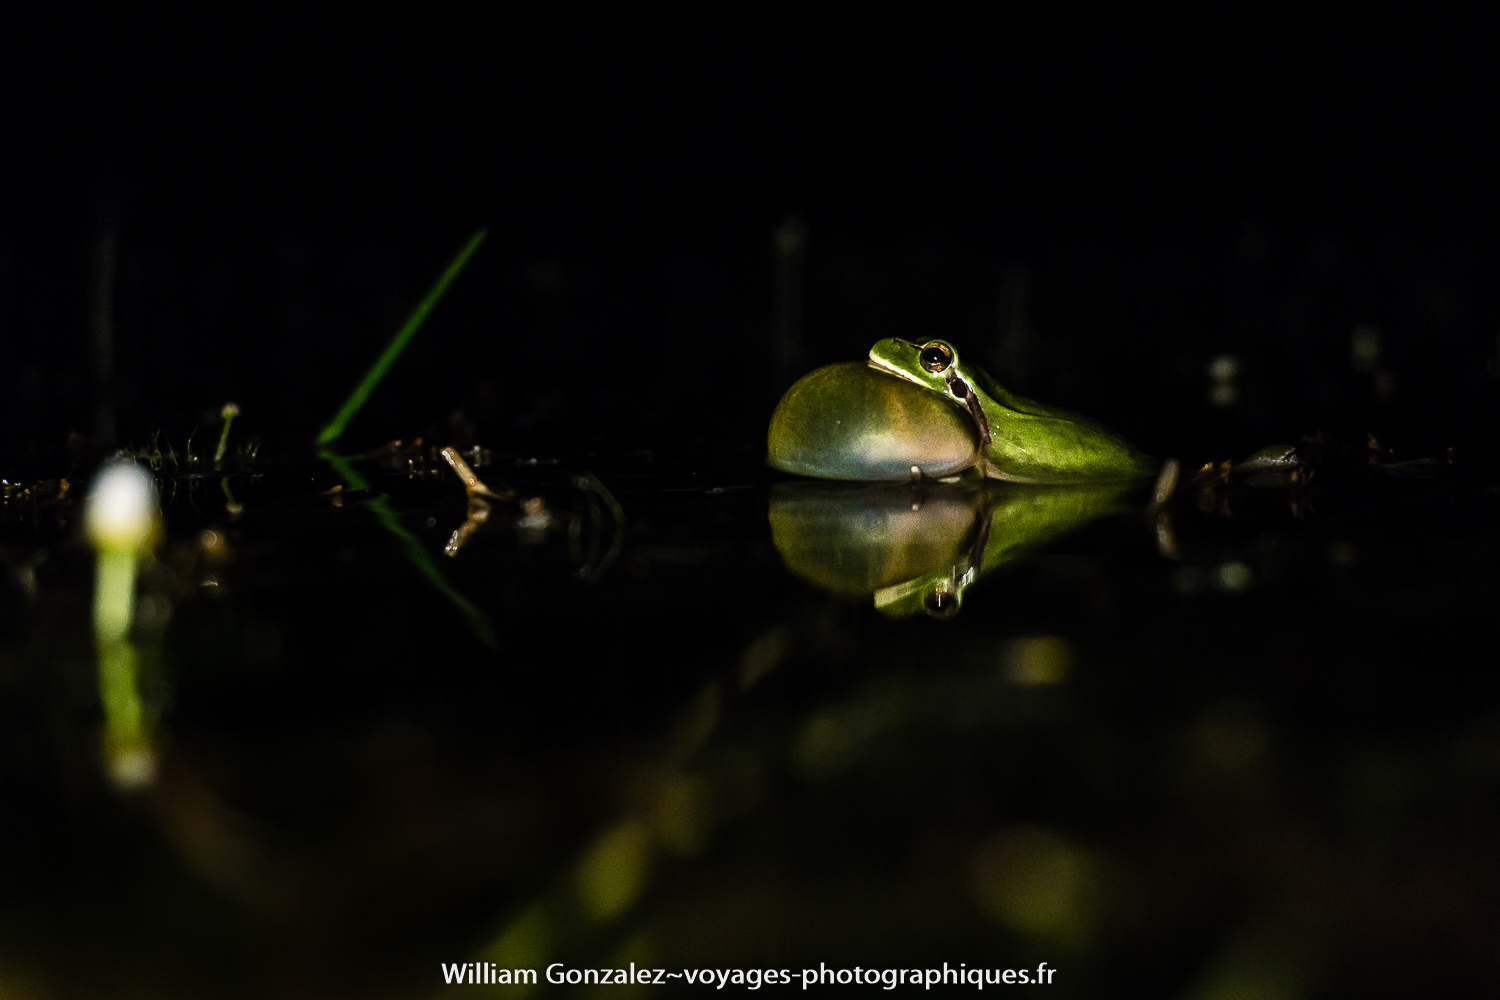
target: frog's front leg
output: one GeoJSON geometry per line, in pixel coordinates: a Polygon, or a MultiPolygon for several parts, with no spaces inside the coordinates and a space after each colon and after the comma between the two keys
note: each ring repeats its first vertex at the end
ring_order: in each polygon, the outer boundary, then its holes
{"type": "Polygon", "coordinates": [[[988,478],[1001,478],[989,457],[993,436],[990,422],[979,397],[972,386],[958,375],[956,366],[948,366],[946,373],[948,390],[951,395],[962,402],[975,426],[979,444],[975,465],[981,476],[988,478]]]}

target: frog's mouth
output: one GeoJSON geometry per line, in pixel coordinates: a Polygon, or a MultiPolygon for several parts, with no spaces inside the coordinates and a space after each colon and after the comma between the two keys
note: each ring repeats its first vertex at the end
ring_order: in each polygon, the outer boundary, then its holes
{"type": "Polygon", "coordinates": [[[868,366],[880,372],[902,378],[929,389],[926,384],[906,371],[881,359],[871,356],[867,360],[868,366]]]}
{"type": "MultiPolygon", "coordinates": [[[[867,362],[870,367],[878,371],[905,379],[925,388],[934,388],[910,371],[880,357],[872,350],[867,357],[867,362]]],[[[912,355],[912,361],[915,362],[918,350],[917,345],[893,338],[882,342],[900,344],[903,350],[909,350],[912,355]]]]}

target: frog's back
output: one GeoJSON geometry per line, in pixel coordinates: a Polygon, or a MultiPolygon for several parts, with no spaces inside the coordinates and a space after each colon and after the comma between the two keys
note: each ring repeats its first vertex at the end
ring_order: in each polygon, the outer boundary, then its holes
{"type": "Polygon", "coordinates": [[[1028,483],[1078,483],[1149,478],[1156,474],[1160,461],[1133,448],[1122,438],[1086,417],[1062,408],[1045,405],[1008,391],[980,368],[971,371],[976,382],[1003,409],[991,419],[987,474],[995,478],[1028,483]]]}

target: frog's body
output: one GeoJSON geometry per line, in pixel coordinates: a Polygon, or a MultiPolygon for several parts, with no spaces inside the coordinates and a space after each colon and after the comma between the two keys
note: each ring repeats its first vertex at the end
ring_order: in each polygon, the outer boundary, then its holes
{"type": "Polygon", "coordinates": [[[956,351],[946,341],[930,341],[920,345],[890,337],[877,343],[870,351],[869,362],[874,369],[906,379],[945,399],[954,409],[968,414],[980,438],[977,464],[988,477],[1024,483],[1075,483],[1137,479],[1154,475],[1160,463],[1130,447],[1124,440],[1077,414],[1036,403],[1007,391],[981,369],[961,362],[956,351]]]}

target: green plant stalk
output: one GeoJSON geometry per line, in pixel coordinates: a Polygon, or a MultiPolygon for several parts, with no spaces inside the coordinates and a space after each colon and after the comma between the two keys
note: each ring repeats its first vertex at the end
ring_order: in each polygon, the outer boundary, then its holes
{"type": "Polygon", "coordinates": [[[426,295],[353,391],[337,413],[318,435],[316,442],[319,446],[327,446],[339,438],[349,422],[359,411],[441,298],[487,235],[487,230],[481,229],[473,235],[426,295]]]}
{"type": "Polygon", "coordinates": [[[133,550],[103,549],[98,558],[94,607],[94,624],[99,655],[99,686],[110,740],[115,746],[139,742],[144,738],[143,713],[136,678],[137,654],[129,639],[134,607],[134,591],[137,568],[136,554],[133,550]]]}

